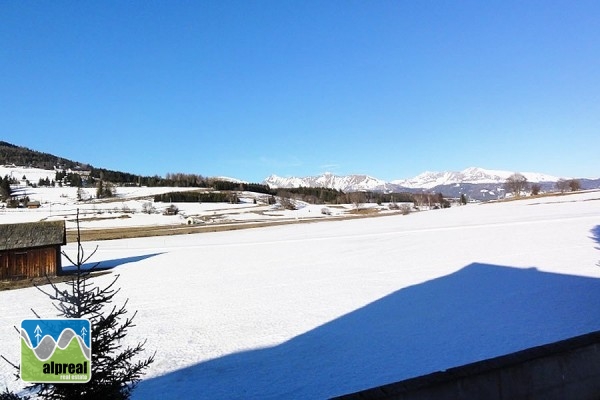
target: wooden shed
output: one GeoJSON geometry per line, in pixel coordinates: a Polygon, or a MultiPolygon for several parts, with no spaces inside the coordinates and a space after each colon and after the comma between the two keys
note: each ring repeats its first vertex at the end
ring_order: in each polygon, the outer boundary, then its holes
{"type": "Polygon", "coordinates": [[[62,272],[61,257],[61,246],[66,244],[66,230],[64,221],[27,223],[13,224],[0,224],[0,280],[10,280],[49,276],[55,276],[62,272]]]}

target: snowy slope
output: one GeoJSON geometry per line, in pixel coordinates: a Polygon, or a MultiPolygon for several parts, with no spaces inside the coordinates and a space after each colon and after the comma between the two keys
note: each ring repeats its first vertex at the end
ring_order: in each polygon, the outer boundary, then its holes
{"type": "Polygon", "coordinates": [[[25,179],[32,183],[37,184],[40,179],[54,181],[56,177],[56,171],[52,170],[47,170],[35,168],[31,168],[15,166],[0,166],[0,176],[3,178],[7,176],[15,179],[19,181],[24,181],[25,179]]]}
{"type": "MultiPolygon", "coordinates": [[[[600,257],[600,192],[590,192],[570,196],[461,207],[400,216],[273,227],[250,230],[100,242],[95,260],[120,272],[121,299],[129,298],[129,309],[140,310],[127,341],[133,343],[146,338],[148,351],[157,351],[156,361],[134,394],[134,399],[192,398],[219,399],[323,399],[507,353],[600,329],[600,270],[596,265],[600,257]]],[[[11,327],[32,316],[30,307],[46,318],[56,313],[36,289],[0,292],[0,353],[17,362],[19,357],[18,334],[11,327]]],[[[15,387],[9,366],[0,361],[0,379],[15,387]]],[[[76,248],[70,243],[65,249],[72,255],[76,248]]],[[[98,282],[109,282],[110,276],[98,278],[98,282]]]]}

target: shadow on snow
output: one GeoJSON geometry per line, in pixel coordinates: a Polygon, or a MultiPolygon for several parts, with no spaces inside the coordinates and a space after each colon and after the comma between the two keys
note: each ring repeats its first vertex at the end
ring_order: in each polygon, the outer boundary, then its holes
{"type": "MultiPolygon", "coordinates": [[[[151,254],[113,259],[96,262],[90,262],[82,265],[82,270],[89,270],[93,268],[95,272],[96,271],[100,271],[107,270],[115,268],[124,264],[136,262],[141,261],[164,253],[153,253],[151,254]]],[[[76,267],[70,264],[68,265],[63,265],[62,272],[68,273],[76,271],[76,267]]]]}
{"type": "MultiPolygon", "coordinates": [[[[477,263],[473,263],[452,274],[399,290],[363,307],[276,346],[231,354],[142,381],[134,393],[134,398],[147,399],[155,398],[242,399],[320,399],[352,392],[548,343],[600,329],[600,279],[543,272],[534,268],[524,269],[477,263]]],[[[184,351],[202,352],[202,348],[189,348],[184,351]]],[[[174,343],[175,347],[186,343],[174,343]]]]}
{"type": "MultiPolygon", "coordinates": [[[[600,225],[598,225],[593,228],[590,231],[592,235],[591,237],[596,243],[600,244],[600,225]]],[[[600,249],[600,247],[597,248],[600,249]]]]}

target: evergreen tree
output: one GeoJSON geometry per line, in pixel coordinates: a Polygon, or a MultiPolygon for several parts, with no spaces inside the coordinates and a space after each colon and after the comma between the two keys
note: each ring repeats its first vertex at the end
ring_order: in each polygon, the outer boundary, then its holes
{"type": "Polygon", "coordinates": [[[31,398],[29,397],[30,396],[20,397],[16,394],[8,390],[6,387],[4,392],[0,393],[0,400],[28,400],[31,398]]]}
{"type": "Polygon", "coordinates": [[[103,196],[103,190],[104,192],[103,185],[103,181],[100,179],[98,182],[96,189],[96,197],[98,198],[102,198],[103,196]]]}
{"type": "Polygon", "coordinates": [[[98,199],[103,198],[109,198],[114,196],[115,194],[114,186],[112,184],[105,182],[101,179],[98,182],[96,192],[96,196],[98,199]]]}
{"type": "Polygon", "coordinates": [[[4,179],[0,178],[0,199],[5,200],[9,199],[12,195],[12,190],[10,186],[10,180],[8,176],[4,176],[6,177],[4,179]]]}
{"type": "Polygon", "coordinates": [[[77,200],[80,201],[84,200],[85,192],[82,187],[78,187],[77,192],[77,200]]]}
{"type": "Polygon", "coordinates": [[[68,290],[61,290],[53,283],[49,281],[52,289],[48,292],[38,287],[37,288],[51,299],[60,316],[64,318],[89,318],[92,328],[92,343],[91,380],[84,384],[68,384],[38,383],[30,385],[28,389],[43,399],[128,399],[141,377],[144,371],[154,360],[154,355],[144,359],[133,361],[144,351],[145,341],[141,342],[132,347],[123,348],[122,340],[127,334],[128,329],[134,326],[133,321],[137,312],[127,318],[127,300],[120,306],[112,305],[114,298],[120,290],[114,287],[120,275],[115,276],[111,283],[104,287],[97,286],[93,283],[91,274],[99,263],[87,271],[81,268],[93,256],[97,248],[87,257],[81,244],[79,225],[79,213],[77,213],[77,257],[74,261],[63,251],[63,255],[78,269],[72,279],[67,284],[68,290]]]}

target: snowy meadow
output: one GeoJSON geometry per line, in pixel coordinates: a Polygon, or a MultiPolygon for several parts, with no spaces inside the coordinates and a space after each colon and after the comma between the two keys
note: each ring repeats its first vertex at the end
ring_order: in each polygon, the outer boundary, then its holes
{"type": "MultiPolygon", "coordinates": [[[[126,339],[131,344],[145,339],[148,352],[156,352],[156,360],[134,393],[134,399],[185,398],[224,399],[322,399],[425,374],[551,342],[600,329],[600,191],[492,204],[476,204],[404,215],[288,225],[233,231],[83,243],[86,249],[98,248],[93,260],[119,274],[120,300],[129,299],[129,311],[138,310],[136,325],[126,339]]],[[[0,292],[0,354],[19,362],[19,334],[13,329],[23,319],[32,317],[31,307],[44,318],[56,316],[55,310],[35,288],[0,292]]],[[[13,390],[21,387],[4,361],[0,363],[0,380],[13,390]]],[[[77,248],[71,242],[63,249],[71,255],[77,248]]],[[[99,284],[110,281],[111,275],[96,278],[99,284]]]]}

